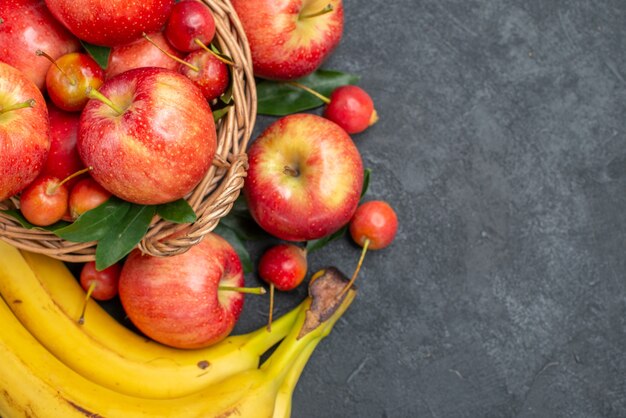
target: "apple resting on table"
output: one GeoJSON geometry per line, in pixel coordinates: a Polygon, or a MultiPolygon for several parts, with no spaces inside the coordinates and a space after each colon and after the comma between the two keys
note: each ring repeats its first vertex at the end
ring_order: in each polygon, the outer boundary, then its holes
{"type": "Polygon", "coordinates": [[[68,53],[80,50],[80,42],[52,16],[42,1],[38,0],[0,0],[0,17],[3,21],[0,25],[0,60],[9,64],[24,72],[28,78],[36,84],[39,89],[44,89],[46,74],[51,63],[34,55],[37,50],[44,50],[54,59],[68,53]]]}
{"type": "Polygon", "coordinates": [[[198,244],[181,254],[167,257],[155,257],[141,254],[140,250],[133,250],[125,262],[121,274],[119,284],[119,295],[125,311],[134,324],[149,337],[164,344],[180,348],[196,348],[210,345],[220,341],[230,334],[242,311],[244,298],[242,293],[229,290],[219,290],[218,286],[241,287],[244,283],[242,265],[237,254],[227,241],[215,234],[210,233],[198,244]]]}
{"type": "Polygon", "coordinates": [[[316,70],[340,42],[342,36],[344,19],[342,0],[231,0],[243,26],[249,42],[253,63],[254,74],[259,77],[278,80],[293,80],[309,74],[316,70]]]}
{"type": "Polygon", "coordinates": [[[24,73],[7,64],[0,62],[0,201],[12,196],[19,192],[32,182],[42,170],[50,147],[48,114],[45,101],[39,89],[24,73]]]}
{"type": "Polygon", "coordinates": [[[85,165],[92,168],[91,176],[107,190],[122,199],[139,204],[159,204],[174,201],[187,195],[202,179],[211,165],[216,148],[216,131],[211,109],[200,91],[188,78],[171,70],[150,67],[130,70],[106,81],[99,90],[90,93],[99,100],[90,99],[81,115],[77,146],[79,154],[85,165]]]}
{"type": "Polygon", "coordinates": [[[279,119],[271,125],[254,141],[249,149],[249,168],[244,187],[244,191],[251,214],[258,224],[269,233],[284,240],[293,241],[306,241],[323,237],[336,231],[348,222],[357,208],[363,183],[363,165],[359,151],[347,133],[335,123],[314,114],[294,114],[279,119]]]}

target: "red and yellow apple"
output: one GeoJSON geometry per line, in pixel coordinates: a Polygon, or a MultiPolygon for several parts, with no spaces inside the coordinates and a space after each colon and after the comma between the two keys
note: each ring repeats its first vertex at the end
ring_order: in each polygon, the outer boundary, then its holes
{"type": "Polygon", "coordinates": [[[28,78],[36,84],[39,89],[44,89],[46,74],[51,63],[45,59],[34,54],[38,50],[44,50],[54,59],[71,52],[80,50],[80,42],[50,14],[43,1],[37,0],[0,0],[0,17],[3,21],[0,25],[0,60],[9,64],[24,72],[28,78]]]}
{"type": "Polygon", "coordinates": [[[269,233],[279,238],[290,241],[304,241],[321,238],[336,231],[348,222],[357,208],[363,183],[363,164],[358,150],[349,135],[335,123],[314,114],[294,114],[279,119],[271,125],[254,141],[249,149],[249,168],[244,187],[244,191],[251,214],[258,224],[269,233]]]}
{"type": "Polygon", "coordinates": [[[140,204],[158,204],[173,201],[186,196],[202,179],[211,165],[216,148],[216,131],[211,110],[199,89],[188,78],[171,70],[149,67],[127,71],[105,82],[99,90],[100,100],[90,100],[81,114],[77,146],[80,156],[86,167],[92,167],[91,176],[108,191],[125,200],[140,204]]]}
{"type": "Polygon", "coordinates": [[[142,32],[148,33],[161,30],[167,20],[174,4],[174,0],[44,0],[53,15],[71,32],[80,39],[93,44],[112,47],[133,41],[141,37],[142,32]]]}
{"type": "Polygon", "coordinates": [[[302,77],[315,71],[338,45],[342,37],[344,20],[342,0],[231,0],[243,26],[249,42],[255,75],[259,77],[278,80],[290,80],[302,77]]]}
{"type": "Polygon", "coordinates": [[[48,154],[50,146],[48,113],[45,101],[39,89],[24,73],[7,64],[0,62],[0,201],[12,196],[21,191],[37,177],[42,170],[48,154]]]}
{"type": "Polygon", "coordinates": [[[230,334],[242,311],[244,299],[243,293],[227,290],[219,290],[218,286],[240,287],[244,285],[244,280],[241,262],[237,254],[227,241],[215,234],[210,233],[198,244],[193,246],[184,253],[168,257],[155,257],[142,254],[138,249],[131,252],[123,266],[119,283],[119,295],[125,311],[134,324],[149,337],[164,344],[180,348],[196,348],[210,345],[219,342],[230,334]]]}

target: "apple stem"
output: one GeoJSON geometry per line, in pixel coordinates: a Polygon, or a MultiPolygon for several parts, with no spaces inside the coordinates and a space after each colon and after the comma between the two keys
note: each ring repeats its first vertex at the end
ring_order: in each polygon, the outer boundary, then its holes
{"type": "Polygon", "coordinates": [[[369,246],[370,242],[369,238],[366,238],[363,244],[361,255],[356,268],[350,280],[342,290],[337,297],[337,299],[341,299],[345,293],[349,290],[354,283],[360,270],[366,253],[369,246]]]}
{"type": "Polygon", "coordinates": [[[269,315],[267,327],[267,331],[271,333],[271,327],[273,319],[274,301],[275,287],[274,283],[270,283],[270,298],[269,315]]]}
{"type": "Polygon", "coordinates": [[[203,43],[198,38],[194,38],[194,42],[206,51],[210,53],[216,57],[217,59],[226,64],[231,66],[236,67],[236,64],[232,61],[231,61],[219,54],[214,51],[203,43]]]}
{"type": "Polygon", "coordinates": [[[308,14],[300,15],[298,19],[300,20],[305,19],[316,17],[332,12],[334,10],[333,5],[329,3],[322,9],[316,12],[308,14]]]}
{"type": "Polygon", "coordinates": [[[200,68],[179,58],[163,49],[158,45],[144,32],[142,35],[145,39],[158,49],[164,54],[175,61],[188,67],[194,71],[199,73],[200,69],[200,68]]]}
{"type": "Polygon", "coordinates": [[[326,104],[330,104],[330,100],[329,98],[314,90],[309,87],[295,81],[287,81],[287,85],[288,84],[306,91],[311,94],[313,95],[322,101],[326,104]]]}
{"type": "Polygon", "coordinates": [[[92,281],[86,293],[81,313],[79,318],[77,322],[78,322],[79,325],[83,325],[85,321],[85,315],[87,303],[91,296],[91,295],[95,289],[97,283],[96,281],[92,281]]]}
{"type": "Polygon", "coordinates": [[[86,94],[88,98],[97,100],[103,103],[108,106],[116,112],[120,116],[125,112],[117,106],[108,98],[98,91],[89,86],[86,90],[86,94]]]}
{"type": "Polygon", "coordinates": [[[4,113],[24,108],[31,107],[31,108],[35,106],[36,102],[34,99],[29,99],[25,101],[10,106],[5,108],[0,108],[0,114],[4,114],[4,113]]]}
{"type": "Polygon", "coordinates": [[[71,174],[55,185],[49,188],[46,192],[49,195],[55,194],[59,187],[60,187],[68,181],[76,177],[92,170],[94,168],[90,166],[88,167],[80,170],[76,172],[71,174]]]}
{"type": "Polygon", "coordinates": [[[298,170],[293,168],[293,167],[285,165],[284,168],[283,172],[286,174],[290,175],[293,177],[298,177],[300,173],[299,172],[298,170]]]}
{"type": "Polygon", "coordinates": [[[45,57],[45,58],[51,62],[70,83],[74,87],[77,83],[75,79],[75,78],[69,76],[58,64],[50,55],[41,50],[37,50],[36,55],[45,57]]]}
{"type": "Polygon", "coordinates": [[[244,287],[228,286],[218,286],[218,290],[221,291],[232,291],[247,294],[264,295],[266,292],[265,288],[261,287],[249,288],[244,287]]]}

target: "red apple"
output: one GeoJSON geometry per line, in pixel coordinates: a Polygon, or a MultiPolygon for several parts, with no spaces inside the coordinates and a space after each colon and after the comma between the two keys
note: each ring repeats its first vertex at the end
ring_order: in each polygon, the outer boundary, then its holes
{"type": "Polygon", "coordinates": [[[64,54],[80,50],[80,42],[69,32],[50,14],[43,1],[37,0],[0,0],[0,18],[4,21],[0,25],[0,60],[9,64],[23,71],[40,89],[44,89],[47,70],[51,64],[47,61],[36,57],[35,53],[38,49],[45,50],[54,60],[64,54]]]}
{"type": "Polygon", "coordinates": [[[45,101],[39,89],[24,73],[7,64],[0,62],[0,201],[12,196],[23,189],[36,178],[42,170],[50,147],[48,114],[45,101]]]}
{"type": "MultiPolygon", "coordinates": [[[[112,48],[106,72],[106,79],[111,78],[118,74],[131,69],[143,67],[158,67],[176,70],[179,64],[142,37],[140,39],[112,48]]],[[[149,37],[161,48],[165,51],[180,58],[183,54],[171,46],[161,32],[149,33],[149,37]]]]}
{"type": "Polygon", "coordinates": [[[398,221],[396,213],[390,205],[384,201],[369,201],[359,206],[350,222],[349,231],[352,238],[359,246],[364,247],[368,240],[367,246],[372,250],[376,250],[384,248],[390,245],[393,241],[396,235],[398,227],[398,221]]]}
{"type": "Polygon", "coordinates": [[[227,90],[230,80],[230,72],[227,65],[213,54],[202,49],[189,53],[184,61],[196,67],[199,71],[181,63],[178,71],[193,81],[202,92],[207,101],[211,101],[221,96],[227,90]]]}
{"type": "Polygon", "coordinates": [[[90,177],[86,178],[81,180],[72,187],[69,194],[68,202],[70,217],[72,220],[76,220],[82,214],[99,206],[108,200],[112,195],[90,177]]]}
{"type": "Polygon", "coordinates": [[[285,0],[281,1],[269,0],[231,0],[243,26],[250,45],[255,76],[279,80],[290,80],[302,77],[316,70],[335,48],[341,39],[343,30],[343,6],[341,0],[285,0]]]}
{"type": "Polygon", "coordinates": [[[282,291],[289,291],[294,289],[299,286],[306,276],[307,266],[306,249],[302,247],[292,244],[279,244],[271,247],[263,253],[259,261],[258,272],[260,277],[266,282],[273,285],[278,289],[282,291]]]}
{"type": "MultiPolygon", "coordinates": [[[[52,104],[48,102],[48,109],[50,128],[50,150],[41,174],[47,174],[62,179],[80,170],[84,167],[82,162],[78,154],[76,146],[78,129],[80,114],[62,111],[52,104]]],[[[73,178],[66,183],[69,189],[80,179],[78,178],[73,178]]]]}
{"type": "Polygon", "coordinates": [[[22,214],[32,225],[45,226],[51,225],[63,218],[68,209],[68,189],[66,184],[63,184],[61,179],[47,175],[44,175],[37,178],[23,190],[20,196],[20,210],[22,214]]]}
{"type": "Polygon", "coordinates": [[[79,280],[82,288],[88,293],[90,288],[92,289],[88,296],[100,301],[110,300],[118,294],[119,279],[121,272],[121,264],[117,263],[112,265],[107,268],[100,271],[96,269],[94,260],[84,264],[80,273],[79,280]]]}
{"type": "Polygon", "coordinates": [[[363,165],[359,152],[348,134],[335,123],[314,114],[294,114],[279,119],[267,128],[252,144],[249,150],[249,169],[244,188],[250,211],[257,223],[270,234],[288,241],[305,241],[323,237],[336,231],[349,221],[357,207],[363,183],[363,165]]]}
{"type": "Polygon", "coordinates": [[[218,290],[218,286],[227,286],[238,287],[243,286],[244,280],[241,262],[236,252],[223,238],[211,233],[205,236],[203,240],[184,253],[168,257],[155,257],[143,254],[138,250],[133,250],[128,257],[122,269],[119,285],[119,295],[126,314],[139,329],[149,337],[164,344],[181,348],[196,348],[210,345],[220,341],[230,334],[242,311],[244,297],[242,293],[225,290],[218,290]]]}
{"type": "Polygon", "coordinates": [[[112,47],[130,42],[139,38],[143,32],[153,32],[161,30],[167,20],[174,4],[174,0],[45,0],[46,4],[53,15],[78,38],[93,44],[112,47]]]}
{"type": "Polygon", "coordinates": [[[199,89],[186,77],[174,71],[150,67],[127,71],[105,82],[99,90],[100,100],[90,100],[81,114],[77,148],[85,165],[93,168],[91,174],[96,181],[111,193],[125,200],[140,204],[158,204],[173,201],[186,196],[201,181],[211,164],[216,148],[216,131],[211,110],[199,89]]]}

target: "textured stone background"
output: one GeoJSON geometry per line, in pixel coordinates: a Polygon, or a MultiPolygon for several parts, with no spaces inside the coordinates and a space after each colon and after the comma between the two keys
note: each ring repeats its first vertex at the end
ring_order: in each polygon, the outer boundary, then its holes
{"type": "MultiPolygon", "coordinates": [[[[382,120],[373,129],[353,137],[373,174],[368,199],[386,199],[397,209],[401,226],[395,243],[389,249],[368,254],[359,281],[360,295],[328,338],[318,346],[295,391],[293,417],[626,417],[626,103],[626,2],[619,0],[345,0],[346,29],[342,43],[324,67],[361,74],[361,85],[373,95],[382,120]]],[[[360,250],[346,238],[310,256],[311,271],[332,264],[351,274],[360,250]]],[[[267,302],[248,298],[240,330],[263,324],[267,302]]],[[[298,290],[279,299],[280,313],[296,303],[305,294],[298,290]]],[[[259,118],[256,134],[274,119],[259,118]]]]}

